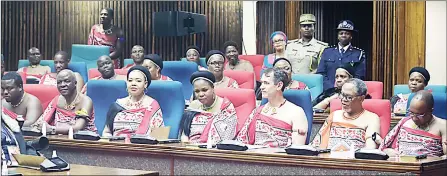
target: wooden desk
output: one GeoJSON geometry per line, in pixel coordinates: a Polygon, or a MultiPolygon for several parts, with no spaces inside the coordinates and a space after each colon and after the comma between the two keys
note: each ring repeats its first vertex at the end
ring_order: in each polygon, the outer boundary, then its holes
{"type": "Polygon", "coordinates": [[[158,172],[150,171],[134,170],[126,169],[110,168],[104,167],[90,166],[84,165],[70,164],[70,169],[69,171],[57,172],[43,172],[39,170],[17,167],[19,168],[8,168],[9,175],[10,174],[16,173],[20,173],[23,175],[123,175],[148,176],[159,175],[158,172]]]}
{"type": "Polygon", "coordinates": [[[414,175],[423,175],[436,174],[447,172],[447,159],[443,159],[438,157],[432,157],[414,162],[403,162],[398,160],[398,158],[391,158],[386,161],[353,159],[339,158],[332,158],[327,154],[323,154],[319,156],[301,156],[255,150],[249,151],[229,151],[213,149],[202,149],[195,147],[189,147],[182,143],[178,144],[149,145],[133,144],[118,142],[72,140],[67,139],[67,136],[50,136],[50,149],[45,152],[46,156],[51,156],[51,150],[56,149],[59,156],[71,163],[77,164],[94,165],[109,167],[115,167],[144,170],[158,170],[162,175],[169,174],[192,174],[196,175],[211,174],[236,174],[261,175],[265,174],[272,175],[294,175],[298,174],[310,175],[315,174],[338,175],[342,174],[359,175],[374,175],[383,174],[392,175],[406,173],[410,173],[414,175]]]}

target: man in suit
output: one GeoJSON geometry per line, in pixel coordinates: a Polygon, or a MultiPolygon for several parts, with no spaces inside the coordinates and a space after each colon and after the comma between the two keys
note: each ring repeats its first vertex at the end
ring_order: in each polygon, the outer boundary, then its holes
{"type": "Polygon", "coordinates": [[[366,53],[362,49],[355,47],[351,46],[352,34],[358,30],[354,30],[354,25],[352,21],[348,20],[342,20],[339,24],[336,30],[338,31],[338,36],[339,44],[329,47],[324,50],[320,56],[320,60],[319,65],[316,73],[324,76],[324,90],[334,87],[335,79],[335,72],[338,66],[342,64],[350,63],[354,67],[355,71],[353,77],[358,78],[363,80],[365,76],[366,66],[366,53]]]}

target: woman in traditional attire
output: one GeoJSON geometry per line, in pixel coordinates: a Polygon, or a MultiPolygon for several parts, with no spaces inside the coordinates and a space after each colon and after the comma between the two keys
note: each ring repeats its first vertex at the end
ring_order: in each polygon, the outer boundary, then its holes
{"type": "Polygon", "coordinates": [[[239,88],[239,86],[237,82],[233,79],[226,76],[224,76],[223,72],[224,70],[225,58],[224,54],[220,51],[216,50],[212,50],[210,51],[209,51],[206,57],[206,62],[208,67],[208,71],[210,71],[214,76],[216,80],[215,84],[214,82],[214,87],[217,88],[239,88]]]}
{"type": "Polygon", "coordinates": [[[41,54],[38,48],[33,47],[28,50],[28,58],[30,65],[26,67],[21,68],[16,72],[21,72],[25,75],[28,84],[37,84],[44,74],[51,73],[51,68],[48,66],[44,66],[40,65],[41,58],[41,54]]]}
{"type": "Polygon", "coordinates": [[[206,143],[209,139],[213,143],[217,143],[223,140],[231,140],[235,137],[236,133],[237,119],[235,107],[227,98],[217,96],[214,91],[214,86],[215,78],[213,74],[207,71],[199,71],[194,73],[193,73],[190,80],[194,87],[194,94],[197,99],[191,102],[188,109],[184,113],[181,125],[183,130],[182,141],[187,141],[195,143],[206,143]]]}
{"type": "Polygon", "coordinates": [[[406,114],[408,99],[410,95],[412,93],[422,90],[427,86],[430,79],[430,75],[428,71],[425,68],[421,67],[415,67],[411,69],[409,73],[409,77],[408,86],[411,92],[411,93],[410,93],[404,94],[400,93],[391,97],[391,103],[392,113],[399,114],[406,114]]]}
{"type": "Polygon", "coordinates": [[[305,83],[298,81],[292,79],[292,66],[289,60],[288,60],[284,58],[277,58],[273,63],[273,67],[276,68],[281,69],[287,73],[289,77],[290,81],[290,83],[286,86],[285,90],[309,90],[309,89],[305,83]]]}
{"type": "Polygon", "coordinates": [[[207,71],[207,68],[201,66],[200,63],[200,49],[196,46],[190,46],[187,48],[186,55],[186,60],[192,62],[196,63],[198,66],[198,70],[201,71],[207,71]]]}
{"type": "Polygon", "coordinates": [[[127,77],[127,86],[128,96],[123,98],[117,99],[116,102],[111,105],[107,114],[106,124],[103,132],[103,136],[121,136],[130,137],[134,134],[149,135],[154,128],[164,126],[161,108],[158,102],[151,97],[146,95],[145,93],[151,82],[150,73],[144,66],[134,66],[128,70],[127,77]]]}
{"type": "Polygon", "coordinates": [[[163,59],[157,54],[149,54],[144,56],[144,60],[142,66],[146,67],[150,73],[151,75],[151,80],[156,80],[171,81],[173,80],[169,77],[161,74],[161,72],[163,68],[163,59]]]}

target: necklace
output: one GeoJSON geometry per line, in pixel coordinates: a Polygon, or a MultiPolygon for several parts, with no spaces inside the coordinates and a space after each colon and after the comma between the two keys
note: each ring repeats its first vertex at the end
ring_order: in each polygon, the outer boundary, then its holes
{"type": "Polygon", "coordinates": [[[207,107],[206,108],[204,104],[201,105],[201,109],[205,111],[211,110],[217,103],[217,99],[215,95],[213,99],[214,99],[214,100],[213,104],[211,106],[207,107]]]}
{"type": "Polygon", "coordinates": [[[127,101],[126,106],[136,108],[140,108],[145,97],[144,95],[141,99],[140,97],[140,100],[133,102],[132,103],[131,96],[129,96],[127,101]]]}
{"type": "Polygon", "coordinates": [[[345,112],[343,112],[343,118],[349,120],[354,120],[361,116],[365,111],[363,108],[362,112],[359,113],[350,117],[347,117],[345,114],[345,112]]]}
{"type": "Polygon", "coordinates": [[[288,100],[284,100],[278,107],[271,107],[270,103],[269,105],[268,103],[267,107],[264,107],[263,111],[266,115],[267,114],[271,111],[270,110],[273,112],[269,115],[273,115],[277,114],[277,109],[281,108],[286,102],[288,100]]]}
{"type": "Polygon", "coordinates": [[[21,99],[18,104],[14,105],[11,103],[11,106],[14,108],[18,107],[23,101],[24,99],[24,95],[25,97],[26,92],[24,92],[21,98],[21,99]]]}
{"type": "Polygon", "coordinates": [[[35,68],[39,66],[37,65],[30,65],[31,68],[35,68]]]}
{"type": "Polygon", "coordinates": [[[113,25],[111,25],[109,29],[103,29],[102,33],[109,34],[113,33],[112,32],[113,25]]]}
{"type": "Polygon", "coordinates": [[[77,102],[78,104],[79,97],[79,93],[76,92],[76,96],[74,100],[69,104],[68,103],[66,99],[65,98],[64,96],[65,102],[65,106],[63,107],[67,110],[71,110],[75,109],[77,102]]]}
{"type": "Polygon", "coordinates": [[[434,120],[433,116],[430,122],[429,122],[425,125],[424,126],[426,127],[422,127],[415,124],[416,129],[419,129],[425,131],[429,131],[430,130],[430,126],[431,124],[434,120]]]}

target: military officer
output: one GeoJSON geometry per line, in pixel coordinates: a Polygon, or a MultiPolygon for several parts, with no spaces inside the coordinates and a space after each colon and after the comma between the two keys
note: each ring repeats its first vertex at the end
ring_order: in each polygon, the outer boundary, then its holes
{"type": "Polygon", "coordinates": [[[350,63],[354,67],[355,71],[353,77],[358,78],[363,80],[365,76],[366,66],[366,56],[365,51],[359,48],[353,47],[351,44],[352,36],[353,32],[357,32],[357,30],[354,30],[354,25],[352,21],[348,20],[342,20],[336,29],[338,32],[338,38],[339,42],[337,45],[331,46],[323,50],[320,56],[320,59],[317,71],[317,73],[324,76],[324,90],[334,87],[335,81],[335,72],[337,67],[341,65],[346,63],[350,63]]]}
{"type": "Polygon", "coordinates": [[[315,29],[316,17],[312,14],[302,14],[300,17],[300,30],[301,38],[299,39],[291,40],[287,43],[286,54],[292,65],[293,70],[291,71],[295,74],[301,74],[316,73],[318,65],[318,56],[321,51],[329,45],[318,40],[313,37],[315,29]]]}

